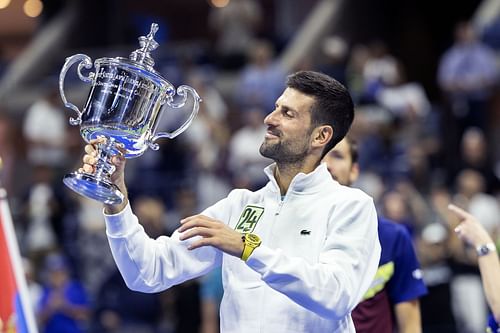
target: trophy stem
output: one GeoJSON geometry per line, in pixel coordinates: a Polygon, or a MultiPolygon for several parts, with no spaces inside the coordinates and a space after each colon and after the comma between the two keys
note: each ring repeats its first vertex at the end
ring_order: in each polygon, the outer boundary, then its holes
{"type": "Polygon", "coordinates": [[[93,174],[82,172],[74,172],[65,176],[63,180],[64,184],[74,191],[84,196],[101,202],[107,204],[119,204],[123,202],[124,196],[119,190],[117,186],[112,183],[110,179],[111,175],[115,170],[115,166],[111,163],[112,153],[117,150],[115,139],[108,136],[106,142],[105,142],[98,145],[99,154],[97,158],[96,169],[93,174]]]}
{"type": "Polygon", "coordinates": [[[95,177],[100,179],[104,178],[108,180],[113,172],[115,171],[115,166],[111,162],[111,157],[112,159],[111,152],[116,151],[115,146],[115,138],[111,137],[107,137],[105,142],[98,145],[98,149],[99,153],[96,164],[95,169],[96,169],[94,173],[95,177]]]}

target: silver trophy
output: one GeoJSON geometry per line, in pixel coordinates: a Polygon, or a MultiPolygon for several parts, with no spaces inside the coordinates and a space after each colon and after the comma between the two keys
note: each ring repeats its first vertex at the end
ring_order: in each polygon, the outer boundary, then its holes
{"type": "Polygon", "coordinates": [[[77,118],[70,118],[70,124],[80,126],[80,133],[86,142],[104,136],[107,142],[100,144],[98,159],[94,173],[75,172],[65,175],[63,183],[79,194],[107,204],[117,204],[123,202],[124,196],[109,179],[115,168],[110,160],[113,155],[123,154],[126,159],[140,156],[149,148],[156,150],[160,147],[156,142],[159,138],[174,138],[188,128],[197,113],[201,100],[194,88],[184,85],[176,88],[153,69],[154,62],[149,53],[159,46],[154,37],[159,25],[152,23],[150,34],[139,38],[140,48],[131,53],[130,58],[100,58],[93,63],[87,55],[77,54],[67,58],[59,76],[59,88],[64,105],[77,113],[77,118]],[[83,111],[73,104],[67,101],[64,91],[64,80],[69,68],[78,62],[77,74],[80,80],[91,84],[91,89],[83,111]],[[171,132],[156,132],[160,116],[168,106],[172,109],[184,108],[189,94],[193,97],[192,110],[182,125],[171,132]],[[86,76],[81,73],[84,68],[88,69],[96,68],[86,76]]]}

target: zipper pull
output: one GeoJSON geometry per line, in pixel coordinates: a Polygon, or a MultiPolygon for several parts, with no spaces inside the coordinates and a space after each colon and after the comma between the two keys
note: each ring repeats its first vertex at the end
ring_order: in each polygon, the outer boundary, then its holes
{"type": "Polygon", "coordinates": [[[282,207],[284,203],[284,199],[282,200],[280,200],[280,202],[277,212],[276,211],[275,216],[278,216],[280,213],[282,207]]]}

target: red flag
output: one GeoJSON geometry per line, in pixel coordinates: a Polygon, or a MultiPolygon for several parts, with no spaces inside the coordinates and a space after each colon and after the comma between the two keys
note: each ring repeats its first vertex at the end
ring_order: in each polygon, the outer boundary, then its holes
{"type": "Polygon", "coordinates": [[[29,300],[26,282],[21,262],[21,259],[17,242],[13,227],[5,190],[0,187],[0,333],[6,332],[13,333],[37,333],[37,328],[35,322],[31,304],[29,300]]]}

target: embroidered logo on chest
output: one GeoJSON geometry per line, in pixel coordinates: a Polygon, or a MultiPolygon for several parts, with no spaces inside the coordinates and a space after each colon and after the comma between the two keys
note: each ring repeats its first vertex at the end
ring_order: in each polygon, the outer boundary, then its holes
{"type": "Polygon", "coordinates": [[[254,230],[264,211],[265,208],[251,205],[247,205],[244,209],[241,215],[235,228],[236,231],[243,233],[252,233],[254,230]]]}

